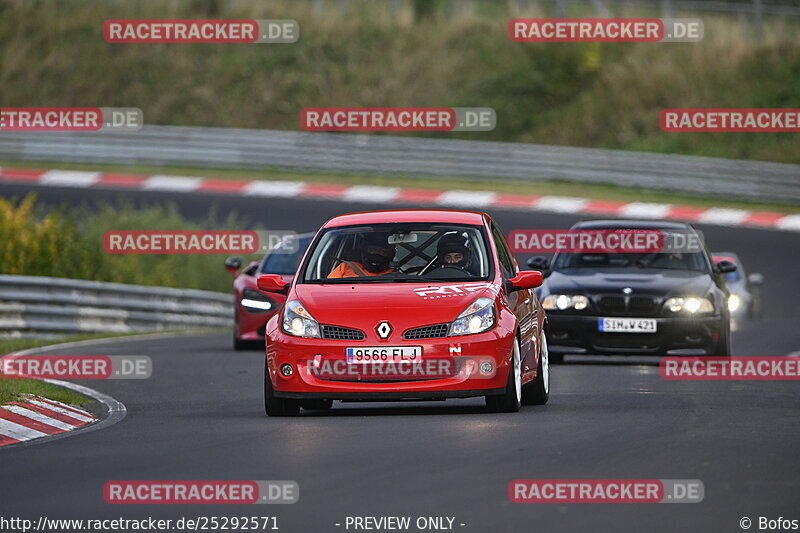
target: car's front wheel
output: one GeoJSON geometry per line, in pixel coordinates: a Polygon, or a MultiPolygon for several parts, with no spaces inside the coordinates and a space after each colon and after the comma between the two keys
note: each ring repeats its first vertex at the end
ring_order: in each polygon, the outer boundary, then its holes
{"type": "Polygon", "coordinates": [[[300,411],[301,404],[300,400],[275,397],[274,390],[268,372],[268,368],[265,369],[264,384],[264,399],[265,411],[268,416],[298,416],[300,411]]]}
{"type": "Polygon", "coordinates": [[[509,369],[507,383],[505,391],[502,395],[493,395],[485,397],[486,404],[490,411],[497,412],[516,412],[520,410],[522,399],[521,374],[520,348],[518,339],[515,337],[512,353],[511,364],[509,369]]]}
{"type": "Polygon", "coordinates": [[[233,346],[234,350],[239,351],[245,350],[251,347],[249,343],[239,338],[234,331],[233,336],[233,346]]]}
{"type": "Polygon", "coordinates": [[[523,388],[522,403],[526,405],[543,405],[547,403],[549,398],[550,380],[550,372],[549,368],[550,358],[545,334],[542,331],[540,345],[540,353],[537,368],[537,377],[523,388]]]}

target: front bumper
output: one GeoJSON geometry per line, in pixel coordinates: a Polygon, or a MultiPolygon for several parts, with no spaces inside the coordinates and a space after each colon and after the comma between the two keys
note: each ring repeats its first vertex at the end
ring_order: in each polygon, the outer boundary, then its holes
{"type": "Polygon", "coordinates": [[[499,328],[477,335],[431,339],[375,342],[374,340],[358,341],[296,338],[267,327],[267,368],[275,396],[286,398],[313,399],[382,400],[461,398],[500,394],[504,393],[510,367],[509,363],[513,347],[513,335],[503,335],[499,328]],[[362,375],[357,369],[339,374],[321,374],[314,370],[324,366],[328,369],[353,367],[346,364],[346,347],[381,346],[420,346],[422,350],[422,362],[491,361],[495,370],[487,375],[474,371],[467,371],[463,364],[458,365],[463,370],[444,375],[384,375],[377,379],[375,375],[362,375]],[[292,375],[286,376],[279,370],[287,364],[292,366],[292,375]]]}
{"type": "Polygon", "coordinates": [[[551,353],[622,354],[663,355],[677,351],[703,351],[707,353],[713,352],[723,330],[724,318],[720,316],[698,317],[647,317],[657,320],[656,333],[611,333],[598,331],[599,316],[569,315],[559,315],[551,311],[548,315],[549,328],[548,333],[549,349],[551,353]]]}

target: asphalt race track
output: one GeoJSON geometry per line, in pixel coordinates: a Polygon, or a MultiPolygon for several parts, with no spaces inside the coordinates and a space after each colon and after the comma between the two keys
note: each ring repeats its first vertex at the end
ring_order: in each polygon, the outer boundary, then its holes
{"type": "MultiPolygon", "coordinates": [[[[240,516],[276,516],[283,532],[342,532],[345,516],[455,516],[455,530],[475,532],[566,531],[741,531],[739,519],[748,515],[757,524],[758,517],[800,519],[800,396],[797,382],[760,381],[662,381],[654,358],[568,358],[566,364],[551,368],[552,390],[548,406],[526,407],[518,414],[486,414],[482,399],[400,404],[336,404],[333,410],[292,419],[266,418],[262,406],[263,357],[259,351],[233,352],[229,334],[203,334],[167,338],[133,339],[84,347],[69,354],[150,355],[154,372],[151,379],[80,382],[124,402],[128,417],[111,427],[46,443],[16,446],[0,451],[0,504],[3,516],[73,518],[240,516]],[[101,492],[105,481],[136,479],[296,480],[301,488],[299,504],[264,506],[172,506],[107,505],[101,492]],[[700,479],[705,485],[705,500],[697,504],[511,504],[506,493],[509,481],[520,478],[559,479],[700,479]]],[[[733,355],[783,356],[800,350],[800,312],[797,302],[799,233],[700,226],[713,250],[736,251],[749,271],[764,273],[764,319],[743,324],[733,335],[733,355]]],[[[203,217],[213,204],[223,215],[232,209],[249,222],[261,221],[271,229],[314,230],[331,215],[386,206],[340,202],[131,192],[124,197],[135,202],[173,201],[185,215],[203,217]]],[[[578,219],[572,216],[492,210],[506,233],[514,229],[565,228],[578,219]]],[[[119,192],[49,188],[34,188],[42,201],[53,204],[105,202],[120,196],[119,192]]],[[[31,186],[0,185],[0,195],[28,193],[31,186]]]]}

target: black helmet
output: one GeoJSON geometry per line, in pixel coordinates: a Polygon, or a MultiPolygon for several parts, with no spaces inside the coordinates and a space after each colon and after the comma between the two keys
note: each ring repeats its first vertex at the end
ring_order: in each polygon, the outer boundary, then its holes
{"type": "Polygon", "coordinates": [[[439,266],[453,266],[464,269],[468,267],[471,261],[471,255],[468,240],[462,236],[457,234],[449,234],[441,237],[437,244],[437,254],[439,266]],[[450,253],[459,253],[463,256],[460,261],[452,263],[445,262],[445,256],[450,253]]]}
{"type": "Polygon", "coordinates": [[[396,251],[395,246],[388,243],[389,234],[380,232],[371,232],[362,234],[363,241],[362,258],[361,263],[368,272],[375,273],[382,272],[390,268],[390,263],[394,258],[396,251]],[[370,253],[369,249],[373,247],[381,247],[386,253],[370,253]]]}

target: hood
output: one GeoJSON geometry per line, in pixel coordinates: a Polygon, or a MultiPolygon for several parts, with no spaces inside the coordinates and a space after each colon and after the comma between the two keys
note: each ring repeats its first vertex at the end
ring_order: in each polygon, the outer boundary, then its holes
{"type": "Polygon", "coordinates": [[[634,293],[662,296],[706,295],[714,283],[709,273],[677,270],[655,270],[643,269],[639,270],[621,269],[571,269],[564,271],[554,271],[544,282],[544,293],[556,293],[561,291],[595,293],[618,292],[625,288],[632,288],[634,293]]]}
{"type": "Polygon", "coordinates": [[[453,320],[470,304],[476,299],[483,296],[492,298],[497,289],[490,282],[458,282],[454,283],[369,283],[347,284],[297,284],[288,299],[300,299],[320,324],[352,327],[368,331],[384,320],[389,321],[395,333],[414,327],[449,322],[453,320]]]}

